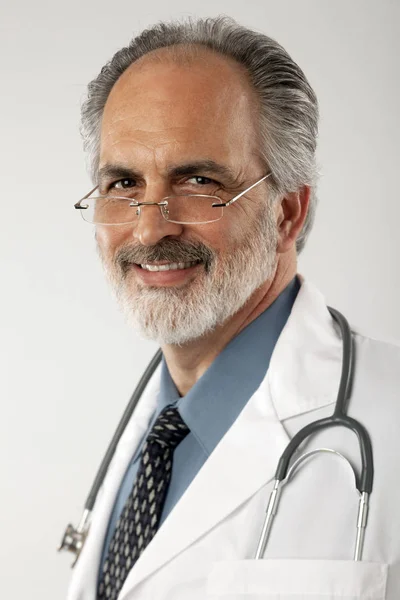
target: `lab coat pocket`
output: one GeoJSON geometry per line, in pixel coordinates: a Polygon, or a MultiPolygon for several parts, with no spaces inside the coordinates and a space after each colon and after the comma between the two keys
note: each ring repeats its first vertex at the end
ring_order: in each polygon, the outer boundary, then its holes
{"type": "Polygon", "coordinates": [[[273,559],[263,560],[241,560],[223,561],[215,563],[208,577],[207,600],[248,600],[252,599],[287,600],[385,600],[388,565],[379,563],[346,561],[342,560],[273,559]]]}

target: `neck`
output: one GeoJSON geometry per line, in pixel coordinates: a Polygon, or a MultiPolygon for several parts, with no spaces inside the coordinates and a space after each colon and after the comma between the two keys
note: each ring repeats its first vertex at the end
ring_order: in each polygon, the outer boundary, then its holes
{"type": "Polygon", "coordinates": [[[278,262],[273,278],[265,282],[260,288],[256,290],[245,305],[229,319],[201,338],[192,341],[182,346],[172,345],[165,345],[162,349],[171,376],[181,396],[184,396],[204,373],[228,343],[272,304],[279,295],[296,275],[297,266],[295,253],[289,252],[278,256],[278,262]]]}

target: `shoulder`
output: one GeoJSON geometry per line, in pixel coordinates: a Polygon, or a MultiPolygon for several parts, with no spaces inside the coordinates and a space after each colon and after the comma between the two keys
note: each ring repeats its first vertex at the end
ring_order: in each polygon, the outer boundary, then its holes
{"type": "Polygon", "coordinates": [[[354,369],[354,394],[362,403],[368,398],[370,407],[379,412],[388,410],[400,417],[400,345],[366,336],[358,332],[353,332],[355,356],[354,369]]]}
{"type": "MultiPolygon", "coordinates": [[[[365,360],[373,361],[376,366],[384,367],[386,371],[391,367],[396,367],[400,368],[400,344],[377,339],[363,334],[357,331],[352,328],[352,332],[355,344],[356,356],[360,356],[365,360]]],[[[400,370],[398,374],[400,377],[400,370]]]]}

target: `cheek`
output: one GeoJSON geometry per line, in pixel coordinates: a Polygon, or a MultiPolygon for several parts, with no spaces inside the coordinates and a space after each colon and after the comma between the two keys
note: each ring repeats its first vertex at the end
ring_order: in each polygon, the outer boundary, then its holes
{"type": "Polygon", "coordinates": [[[199,226],[196,231],[192,230],[192,235],[188,234],[190,238],[200,241],[219,254],[224,255],[228,253],[234,253],[236,248],[242,244],[244,239],[249,234],[245,231],[249,231],[248,217],[244,218],[242,212],[241,215],[229,209],[225,211],[223,218],[219,221],[202,226],[204,227],[199,226]]]}
{"type": "Polygon", "coordinates": [[[202,226],[198,226],[195,231],[193,230],[189,233],[188,238],[194,241],[200,241],[212,250],[218,253],[223,252],[232,244],[234,237],[224,221],[225,217],[218,222],[212,223],[202,226]]]}
{"type": "Polygon", "coordinates": [[[239,210],[232,210],[233,207],[226,209],[223,217],[220,223],[218,230],[214,232],[214,238],[219,247],[223,249],[233,249],[238,245],[240,245],[249,227],[249,217],[239,210]]]}
{"type": "Polygon", "coordinates": [[[103,255],[107,256],[114,255],[116,249],[122,245],[126,240],[127,236],[129,236],[128,227],[118,227],[120,228],[101,226],[97,226],[96,230],[95,237],[97,244],[103,255]]]}

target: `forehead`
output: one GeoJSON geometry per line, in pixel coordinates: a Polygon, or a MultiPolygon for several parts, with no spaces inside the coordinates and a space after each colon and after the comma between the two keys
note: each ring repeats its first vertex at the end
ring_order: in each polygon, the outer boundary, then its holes
{"type": "Polygon", "coordinates": [[[159,158],[172,152],[178,155],[191,153],[204,155],[204,151],[231,154],[235,150],[243,155],[252,150],[256,144],[258,101],[244,68],[235,62],[206,49],[198,50],[187,57],[172,54],[168,48],[149,54],[131,65],[116,82],[107,100],[102,119],[101,138],[101,163],[111,160],[123,160],[131,150],[141,153],[157,153],[159,158]]]}

